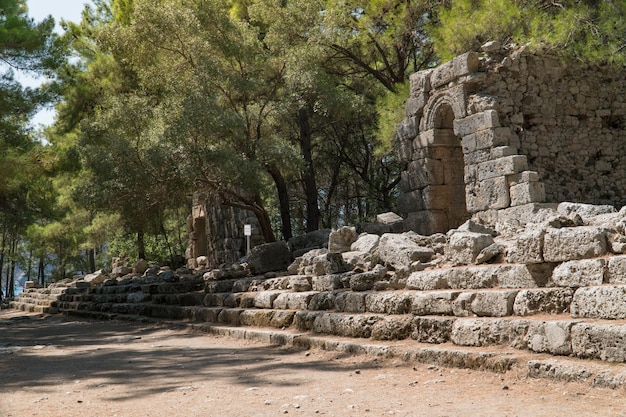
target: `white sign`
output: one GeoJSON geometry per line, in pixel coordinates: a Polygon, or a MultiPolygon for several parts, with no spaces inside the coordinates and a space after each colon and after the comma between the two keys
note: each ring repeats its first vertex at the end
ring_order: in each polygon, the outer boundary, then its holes
{"type": "Polygon", "coordinates": [[[244,226],[244,235],[247,236],[251,236],[252,232],[252,230],[251,225],[247,224],[245,225],[244,226]]]}

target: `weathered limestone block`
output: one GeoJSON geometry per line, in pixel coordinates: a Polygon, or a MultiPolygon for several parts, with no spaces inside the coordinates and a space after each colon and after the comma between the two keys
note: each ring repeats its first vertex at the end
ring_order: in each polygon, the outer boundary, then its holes
{"type": "Polygon", "coordinates": [[[480,251],[475,260],[475,264],[481,264],[489,262],[501,256],[506,250],[506,246],[498,243],[494,243],[480,251]]]}
{"type": "Polygon", "coordinates": [[[585,358],[598,359],[611,362],[626,362],[626,325],[613,325],[584,323],[574,324],[571,330],[572,348],[573,354],[581,358],[585,358]]]}
{"type": "Polygon", "coordinates": [[[217,318],[217,322],[220,323],[236,326],[240,325],[240,320],[239,322],[240,314],[245,310],[241,309],[235,309],[224,308],[220,312],[217,318]]]}
{"type": "Polygon", "coordinates": [[[514,246],[510,247],[507,256],[507,261],[511,263],[530,264],[543,263],[543,246],[545,230],[542,228],[526,230],[517,235],[514,246]]]}
{"type": "Polygon", "coordinates": [[[379,273],[375,271],[367,271],[369,272],[357,273],[351,276],[349,282],[349,286],[352,291],[367,291],[372,289],[375,283],[381,279],[379,273]]]}
{"type": "Polygon", "coordinates": [[[409,212],[407,217],[404,222],[404,229],[415,231],[418,233],[426,235],[442,232],[449,230],[449,225],[446,211],[440,210],[421,210],[423,211],[409,212]]]}
{"type": "Polygon", "coordinates": [[[269,327],[273,316],[274,316],[274,311],[270,310],[243,310],[239,316],[239,321],[241,325],[246,326],[269,327]]]}
{"type": "Polygon", "coordinates": [[[460,318],[454,321],[451,336],[451,340],[454,344],[462,346],[474,346],[507,345],[517,348],[522,348],[526,345],[524,341],[530,323],[526,320],[516,320],[500,319],[482,318],[478,319],[468,318],[460,318]]]}
{"type": "Polygon", "coordinates": [[[531,322],[526,337],[527,346],[529,350],[540,353],[549,353],[555,355],[572,355],[571,329],[575,322],[571,321],[549,321],[547,322],[531,322]]]}
{"type": "Polygon", "coordinates": [[[262,291],[257,293],[254,299],[254,306],[257,308],[264,308],[269,309],[273,308],[273,303],[280,294],[282,294],[282,291],[262,291]]]}
{"type": "Polygon", "coordinates": [[[622,286],[599,286],[597,287],[587,287],[579,288],[574,294],[571,309],[572,317],[610,319],[622,319],[626,318],[626,287],[622,286]]]}
{"type": "Polygon", "coordinates": [[[477,132],[482,130],[499,127],[500,125],[499,117],[497,111],[493,110],[486,110],[486,111],[474,114],[461,119],[454,119],[454,131],[455,135],[463,137],[477,132]]]}
{"type": "Polygon", "coordinates": [[[151,294],[142,292],[137,292],[129,294],[128,293],[127,300],[125,300],[129,303],[139,303],[148,301],[152,298],[151,294]]]}
{"type": "Polygon", "coordinates": [[[411,273],[407,279],[406,288],[413,290],[434,290],[450,288],[448,282],[448,276],[452,273],[450,269],[442,269],[440,270],[434,270],[418,271],[411,273]]]}
{"type": "Polygon", "coordinates": [[[376,220],[377,222],[385,225],[392,226],[403,222],[403,218],[395,213],[393,212],[387,212],[385,213],[381,213],[376,216],[376,220]]]}
{"type": "MultiPolygon", "coordinates": [[[[401,144],[401,149],[395,148],[400,154],[405,153],[406,162],[412,160],[412,142],[417,135],[417,127],[415,124],[415,118],[411,114],[399,124],[397,132],[398,143],[396,145],[401,144]],[[406,147],[408,149],[403,149],[406,147]]],[[[407,104],[407,113],[409,109],[407,104]]]]}
{"type": "Polygon", "coordinates": [[[526,183],[522,183],[510,186],[510,192],[511,206],[518,206],[530,203],[539,203],[545,201],[545,185],[541,182],[528,182],[526,183]]]}
{"type": "Polygon", "coordinates": [[[520,316],[524,316],[547,313],[548,314],[561,314],[569,311],[574,292],[572,288],[540,288],[536,289],[528,289],[520,290],[515,298],[513,309],[514,314],[520,316]]]}
{"type": "Polygon", "coordinates": [[[482,130],[463,136],[462,143],[464,154],[466,154],[482,150],[490,150],[496,147],[503,146],[510,146],[512,136],[514,135],[508,127],[500,127],[496,128],[482,130]]]}
{"type": "Polygon", "coordinates": [[[602,258],[579,260],[565,262],[557,266],[553,272],[550,284],[561,287],[580,287],[598,285],[603,285],[606,273],[606,260],[602,258]]]}
{"type": "Polygon", "coordinates": [[[404,292],[375,292],[366,295],[365,302],[367,311],[372,313],[393,314],[408,314],[411,310],[412,297],[410,293],[404,292]]]}
{"type": "Polygon", "coordinates": [[[431,77],[433,70],[429,69],[414,73],[409,76],[410,84],[410,93],[412,97],[416,97],[424,93],[428,93],[431,89],[430,77],[431,77]]]}
{"type": "Polygon", "coordinates": [[[344,263],[342,255],[339,253],[326,253],[326,250],[312,250],[303,256],[302,259],[299,272],[303,275],[307,275],[320,276],[341,273],[349,270],[348,266],[344,263]]]}
{"type": "Polygon", "coordinates": [[[607,253],[607,247],[606,232],[604,228],[592,226],[580,226],[582,227],[562,228],[558,229],[548,228],[544,238],[543,257],[546,262],[560,262],[579,259],[599,257],[607,253]]]}
{"type": "Polygon", "coordinates": [[[275,311],[271,318],[269,326],[276,328],[287,328],[291,326],[294,320],[295,315],[295,311],[275,311]]]}
{"type": "Polygon", "coordinates": [[[371,337],[375,340],[403,340],[409,338],[414,328],[414,318],[410,316],[387,316],[372,325],[371,337]]]}
{"type": "Polygon", "coordinates": [[[531,273],[526,265],[496,264],[490,265],[463,267],[418,271],[412,273],[407,280],[407,288],[416,290],[459,289],[476,289],[500,287],[505,288],[521,288],[538,287],[537,282],[543,279],[540,273],[536,276],[531,273]]]}
{"type": "Polygon", "coordinates": [[[227,292],[232,291],[235,280],[230,279],[223,281],[207,281],[204,287],[204,292],[208,293],[227,292]]]}
{"type": "Polygon", "coordinates": [[[292,290],[296,292],[300,292],[311,291],[312,289],[311,281],[311,277],[299,275],[289,276],[289,286],[292,290]]]}
{"type": "Polygon", "coordinates": [[[320,249],[327,246],[331,229],[320,229],[315,231],[306,233],[302,235],[292,237],[289,241],[288,244],[295,257],[301,256],[314,249],[320,249]]]}
{"type": "Polygon", "coordinates": [[[335,295],[335,302],[336,310],[342,312],[361,313],[366,311],[366,303],[365,299],[367,294],[361,292],[357,293],[349,291],[347,292],[340,292],[335,295]]]}
{"type": "Polygon", "coordinates": [[[510,206],[510,190],[505,176],[501,176],[477,182],[472,185],[466,185],[466,195],[467,209],[469,213],[473,213],[493,209],[502,209],[510,206]]]}
{"type": "Polygon", "coordinates": [[[423,189],[422,194],[424,208],[428,210],[446,210],[452,207],[458,207],[465,204],[465,197],[464,193],[460,193],[456,187],[450,187],[450,184],[443,185],[443,179],[441,184],[432,184],[423,189]]]}
{"type": "Polygon", "coordinates": [[[419,342],[435,344],[446,343],[450,341],[453,324],[455,320],[454,318],[436,317],[417,317],[414,322],[415,329],[411,336],[411,338],[419,342]]]}
{"type": "Polygon", "coordinates": [[[196,310],[195,320],[204,322],[213,323],[217,323],[218,317],[221,312],[221,308],[201,308],[196,310]]]}
{"type": "Polygon", "coordinates": [[[513,155],[510,156],[499,158],[481,163],[477,167],[477,179],[480,181],[503,176],[507,176],[519,173],[527,170],[528,164],[527,157],[524,155],[513,155]]]}
{"type": "MultiPolygon", "coordinates": [[[[244,298],[242,293],[231,293],[231,294],[227,294],[226,298],[224,300],[224,306],[230,308],[236,308],[240,307],[244,308],[241,305],[241,300],[244,298]]],[[[181,302],[182,305],[197,305],[197,303],[192,303],[193,299],[190,299],[188,304],[182,304],[182,301],[181,302]]]]}
{"type": "Polygon", "coordinates": [[[317,316],[314,321],[312,330],[317,333],[327,334],[345,337],[368,338],[372,335],[372,326],[382,317],[371,315],[344,315],[329,313],[322,313],[317,316]]]}
{"type": "Polygon", "coordinates": [[[482,250],[494,243],[493,236],[490,234],[456,231],[452,230],[449,234],[449,240],[445,250],[446,257],[454,264],[459,265],[466,265],[474,263],[475,259],[482,250]]]}
{"type": "Polygon", "coordinates": [[[557,210],[558,212],[566,215],[577,214],[583,218],[587,218],[597,216],[603,214],[615,213],[617,211],[614,206],[608,205],[598,205],[578,203],[567,202],[563,202],[558,205],[557,210]]]}
{"type": "Polygon", "coordinates": [[[311,299],[308,306],[309,310],[331,310],[335,309],[335,293],[332,291],[325,291],[316,293],[311,299]]]}
{"type": "Polygon", "coordinates": [[[412,302],[411,312],[415,315],[452,315],[453,313],[452,304],[459,294],[459,291],[436,291],[434,292],[419,292],[414,295],[412,302]]]}
{"type": "Polygon", "coordinates": [[[304,310],[307,309],[310,302],[314,295],[318,294],[312,291],[307,292],[303,292],[291,293],[291,292],[279,294],[273,302],[273,308],[278,309],[304,310]]]}
{"type": "Polygon", "coordinates": [[[317,317],[324,313],[317,311],[296,311],[293,320],[293,326],[299,331],[312,331],[315,320],[317,317]]]}
{"type": "Polygon", "coordinates": [[[424,208],[424,203],[422,195],[422,190],[413,190],[413,191],[401,193],[398,197],[397,204],[399,211],[403,213],[410,213],[408,212],[423,210],[424,208]]]}
{"type": "Polygon", "coordinates": [[[430,76],[430,84],[433,88],[437,88],[450,82],[459,77],[473,73],[478,71],[479,63],[477,54],[473,52],[470,52],[454,58],[453,60],[441,65],[433,70],[430,76]]]}
{"type": "Polygon", "coordinates": [[[375,234],[371,234],[363,233],[357,239],[351,246],[351,251],[366,253],[370,253],[378,247],[380,236],[375,234]]]}
{"type": "Polygon", "coordinates": [[[430,248],[418,246],[407,234],[384,234],[380,239],[378,247],[378,256],[382,262],[391,265],[397,269],[410,266],[414,261],[429,262],[435,252],[430,248]]]}
{"type": "Polygon", "coordinates": [[[259,275],[268,272],[284,270],[291,264],[292,260],[291,250],[286,242],[282,241],[269,243],[256,246],[252,249],[248,258],[248,266],[253,273],[259,275]]]}
{"type": "Polygon", "coordinates": [[[501,291],[481,291],[476,293],[470,305],[471,311],[478,316],[495,317],[511,316],[513,312],[513,305],[518,291],[513,290],[509,291],[501,291]]]}
{"type": "Polygon", "coordinates": [[[471,304],[476,294],[475,292],[461,292],[458,296],[452,303],[452,312],[454,316],[461,317],[466,317],[474,314],[471,309],[471,304]]]}
{"type": "Polygon", "coordinates": [[[555,215],[555,211],[556,205],[548,203],[531,203],[523,205],[511,207],[496,211],[497,217],[495,221],[498,225],[511,227],[512,226],[523,226],[529,223],[536,223],[545,221],[555,215]]]}
{"type": "Polygon", "coordinates": [[[350,251],[351,245],[357,240],[356,227],[344,226],[337,230],[331,232],[329,236],[328,250],[332,253],[341,253],[350,251]]]}
{"type": "Polygon", "coordinates": [[[90,274],[85,275],[83,279],[84,281],[89,283],[92,285],[102,284],[103,282],[109,278],[109,277],[103,270],[99,270],[95,272],[90,274]]]}
{"type": "Polygon", "coordinates": [[[339,289],[343,287],[341,280],[343,274],[332,274],[328,275],[315,276],[311,278],[312,289],[315,291],[329,291],[339,289]]]}
{"type": "Polygon", "coordinates": [[[608,259],[608,272],[607,279],[608,283],[615,284],[626,284],[626,255],[622,255],[620,256],[613,256],[608,259]]]}

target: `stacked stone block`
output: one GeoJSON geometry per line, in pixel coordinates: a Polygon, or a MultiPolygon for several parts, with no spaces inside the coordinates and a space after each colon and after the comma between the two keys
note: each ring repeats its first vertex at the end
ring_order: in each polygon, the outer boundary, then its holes
{"type": "Polygon", "coordinates": [[[398,206],[406,216],[405,228],[425,234],[444,232],[459,225],[469,217],[478,213],[543,202],[545,198],[545,189],[536,171],[530,170],[527,156],[519,152],[520,140],[513,127],[502,122],[497,108],[498,98],[477,94],[487,75],[476,53],[467,53],[433,70],[422,71],[411,76],[411,96],[406,105],[407,119],[399,125],[397,150],[400,159],[407,163],[407,168],[402,177],[402,195],[398,206]]]}

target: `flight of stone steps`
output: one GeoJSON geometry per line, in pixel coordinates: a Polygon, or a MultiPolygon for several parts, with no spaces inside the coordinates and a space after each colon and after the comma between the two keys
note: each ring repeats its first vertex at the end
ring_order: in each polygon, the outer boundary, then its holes
{"type": "MultiPolygon", "coordinates": [[[[452,234],[427,237],[411,234],[360,235],[354,244],[370,245],[370,249],[336,253],[323,249],[308,252],[286,271],[247,277],[241,268],[206,271],[182,269],[176,272],[164,271],[156,276],[111,278],[97,285],[76,281],[63,288],[29,290],[12,305],[16,308],[30,305],[74,315],[104,319],[141,317],[209,324],[213,332],[224,334],[266,334],[266,341],[307,345],[333,343],[350,352],[373,350],[379,354],[388,354],[400,343],[394,355],[451,365],[506,371],[523,357],[529,367],[529,374],[575,380],[584,379],[603,386],[626,386],[626,255],[616,253],[620,240],[609,225],[569,224],[569,217],[561,217],[559,226],[551,219],[540,234],[535,226],[507,241],[488,238],[489,233],[461,230],[452,234]],[[510,261],[541,256],[541,262],[516,263],[510,261]],[[462,262],[463,255],[472,259],[474,263],[462,262]],[[486,263],[475,264],[476,259],[487,259],[486,263]],[[323,341],[324,336],[334,338],[332,342],[323,341]],[[419,242],[408,251],[411,242],[419,242]]],[[[621,219],[616,212],[611,218],[621,219]]]]}

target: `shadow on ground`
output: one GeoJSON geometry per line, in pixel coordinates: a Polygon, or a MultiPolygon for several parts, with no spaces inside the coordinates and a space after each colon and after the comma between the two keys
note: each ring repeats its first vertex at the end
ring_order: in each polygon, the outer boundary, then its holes
{"type": "Polygon", "coordinates": [[[76,320],[57,316],[15,315],[9,318],[3,313],[0,318],[0,393],[35,388],[43,393],[54,391],[61,384],[88,379],[97,381],[93,387],[117,384],[133,384],[136,388],[126,396],[109,399],[118,400],[146,397],[166,391],[194,388],[186,385],[195,381],[229,378],[234,383],[250,387],[261,386],[267,384],[297,386],[300,382],[295,375],[295,370],[311,369],[332,372],[352,369],[349,365],[306,357],[296,350],[258,344],[236,343],[226,338],[220,338],[186,330],[181,327],[141,323],[114,321],[107,322],[76,320]],[[290,377],[267,379],[267,375],[282,375],[290,377]]]}

